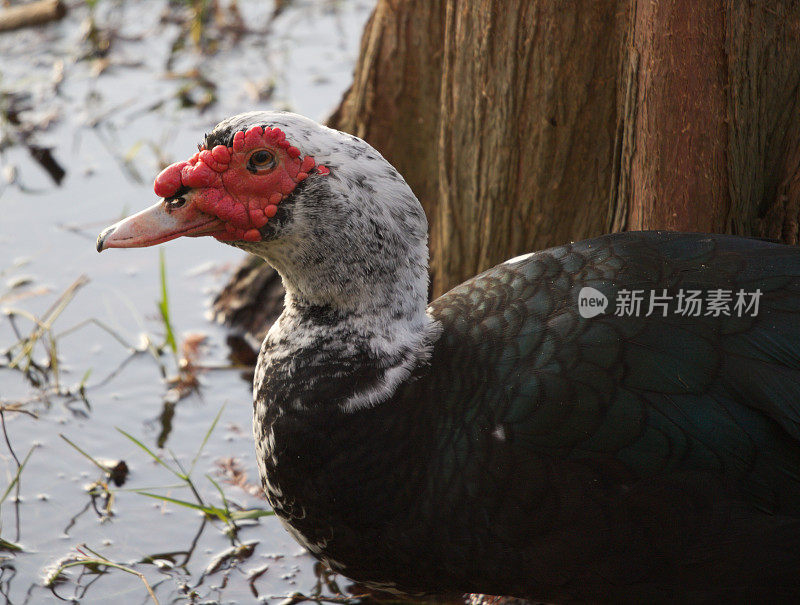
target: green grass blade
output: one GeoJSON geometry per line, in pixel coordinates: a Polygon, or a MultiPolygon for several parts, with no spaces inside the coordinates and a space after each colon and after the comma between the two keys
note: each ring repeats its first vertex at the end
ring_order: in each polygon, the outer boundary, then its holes
{"type": "Polygon", "coordinates": [[[197,452],[190,465],[189,475],[191,474],[195,467],[196,463],[198,460],[218,422],[227,404],[223,404],[212,422],[202,441],[200,446],[197,452]]]}
{"type": "Polygon", "coordinates": [[[254,509],[247,509],[239,511],[233,511],[230,517],[234,520],[239,520],[256,519],[267,516],[272,516],[275,514],[273,510],[253,508],[254,509]]]}
{"type": "MultiPolygon", "coordinates": [[[[166,496],[138,490],[133,490],[137,493],[145,496],[159,500],[169,502],[181,506],[202,512],[208,516],[214,516],[225,522],[226,511],[218,507],[203,505],[166,496]]],[[[275,515],[274,511],[266,509],[253,508],[239,511],[231,511],[229,515],[230,520],[248,520],[275,515]]]]}
{"type": "Polygon", "coordinates": [[[158,303],[158,307],[165,329],[165,344],[172,350],[173,354],[177,355],[177,343],[174,334],[170,317],[170,312],[165,262],[165,257],[162,249],[159,249],[160,284],[161,286],[161,299],[158,303]]]}
{"type": "Polygon", "coordinates": [[[149,449],[146,445],[136,438],[118,427],[114,428],[119,432],[148,454],[159,464],[182,480],[186,481],[186,477],[171,467],[159,456],[149,449]]]}
{"type": "Polygon", "coordinates": [[[141,495],[193,509],[200,511],[209,516],[215,516],[225,523],[225,510],[217,507],[207,505],[203,505],[166,496],[143,491],[137,491],[141,495]]]}
{"type": "Polygon", "coordinates": [[[168,449],[169,454],[172,461],[179,470],[181,476],[186,480],[188,480],[190,475],[183,466],[180,462],[178,458],[172,449],[168,449]]]}
{"type": "Polygon", "coordinates": [[[0,537],[0,551],[19,552],[23,552],[23,547],[16,543],[8,541],[0,537]]]}
{"type": "Polygon", "coordinates": [[[68,438],[63,434],[59,433],[59,436],[79,453],[90,461],[102,471],[105,473],[111,473],[111,469],[97,461],[96,459],[89,454],[68,438]]]}
{"type": "Polygon", "coordinates": [[[212,484],[217,490],[220,495],[224,507],[225,513],[225,519],[226,523],[230,523],[232,517],[228,501],[221,487],[210,475],[206,475],[206,477],[212,484]]]}
{"type": "Polygon", "coordinates": [[[5,491],[0,499],[0,506],[4,503],[10,492],[17,483],[25,466],[29,459],[35,447],[36,446],[32,446],[25,457],[22,462],[19,466],[16,472],[14,477],[7,487],[5,491]]]}

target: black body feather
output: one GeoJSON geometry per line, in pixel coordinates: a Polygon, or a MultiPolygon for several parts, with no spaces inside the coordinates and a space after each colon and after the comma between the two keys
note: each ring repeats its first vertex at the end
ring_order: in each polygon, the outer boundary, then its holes
{"type": "MultiPolygon", "coordinates": [[[[256,433],[269,501],[296,537],[335,570],[374,586],[411,593],[458,594],[468,592],[513,595],[560,602],[773,600],[800,598],[800,252],[796,248],[731,236],[647,232],[617,234],[546,250],[521,261],[498,265],[432,302],[429,313],[442,326],[429,355],[385,402],[346,413],[340,406],[359,387],[379,381],[387,363],[365,351],[322,354],[315,347],[289,361],[267,366],[256,391],[256,433]],[[720,290],[762,291],[757,316],[684,317],[673,312],[638,317],[617,317],[613,308],[621,290],[720,290]],[[589,285],[609,298],[607,313],[586,320],[578,312],[577,293],[589,285]]],[[[312,323],[328,320],[318,309],[302,320],[312,323]]]]}

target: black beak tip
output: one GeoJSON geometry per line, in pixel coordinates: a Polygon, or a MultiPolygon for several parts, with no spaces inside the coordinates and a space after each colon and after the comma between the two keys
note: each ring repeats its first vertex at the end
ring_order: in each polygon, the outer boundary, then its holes
{"type": "Polygon", "coordinates": [[[97,239],[96,248],[98,252],[102,252],[104,249],[104,244],[107,237],[114,230],[113,227],[109,227],[100,233],[97,239]]]}

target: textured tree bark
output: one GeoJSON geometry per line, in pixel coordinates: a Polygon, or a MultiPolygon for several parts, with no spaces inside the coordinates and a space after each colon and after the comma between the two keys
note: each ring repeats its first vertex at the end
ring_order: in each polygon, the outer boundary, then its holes
{"type": "Polygon", "coordinates": [[[724,37],[724,11],[721,2],[697,2],[693,0],[676,0],[668,3],[645,0],[637,3],[632,25],[633,52],[638,53],[637,113],[626,127],[632,128],[636,146],[631,159],[631,193],[626,228],[631,229],[659,228],[713,232],[724,231],[730,202],[725,161],[727,142],[725,90],[726,84],[724,37]]]}
{"type": "MultiPolygon", "coordinates": [[[[563,0],[379,0],[365,31],[353,84],[330,122],[369,141],[400,170],[422,202],[431,224],[432,295],[436,296],[482,270],[517,254],[622,229],[667,229],[759,235],[797,244],[800,196],[800,1],[746,2],[742,0],[563,0]]],[[[247,304],[259,305],[259,291],[242,291],[247,304]]],[[[244,323],[256,332],[263,326],[244,323]]]]}
{"type": "Polygon", "coordinates": [[[604,231],[615,135],[617,78],[628,7],[612,2],[491,1],[465,2],[453,0],[446,2],[445,58],[442,83],[438,158],[440,186],[431,240],[434,295],[442,293],[470,276],[516,254],[598,234],[604,231]]]}
{"type": "Polygon", "coordinates": [[[397,0],[379,2],[364,31],[359,59],[352,86],[345,94],[339,106],[327,122],[332,127],[349,132],[370,142],[404,175],[413,175],[409,182],[429,217],[433,214],[439,194],[439,169],[437,159],[441,75],[443,60],[444,4],[434,0],[397,0]]]}
{"type": "Polygon", "coordinates": [[[798,244],[798,223],[800,209],[800,2],[794,1],[752,3],[727,1],[726,6],[726,29],[725,50],[727,58],[728,87],[726,99],[729,119],[727,168],[730,182],[731,210],[727,229],[737,233],[752,234],[778,239],[787,243],[798,244]]]}

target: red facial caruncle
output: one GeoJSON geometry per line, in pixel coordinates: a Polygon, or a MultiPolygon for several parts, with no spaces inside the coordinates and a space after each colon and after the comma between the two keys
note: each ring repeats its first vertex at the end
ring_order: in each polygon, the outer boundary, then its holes
{"type": "Polygon", "coordinates": [[[212,149],[203,148],[188,160],[170,165],[157,176],[154,186],[155,194],[166,199],[178,195],[182,187],[195,190],[192,203],[198,211],[214,216],[222,221],[224,228],[212,235],[220,241],[242,240],[256,242],[262,239],[259,231],[277,212],[278,206],[313,169],[320,174],[329,174],[329,169],[317,164],[312,156],[301,157],[300,151],[289,142],[281,129],[255,126],[245,131],[239,131],[233,136],[232,146],[217,145],[212,149]]]}

